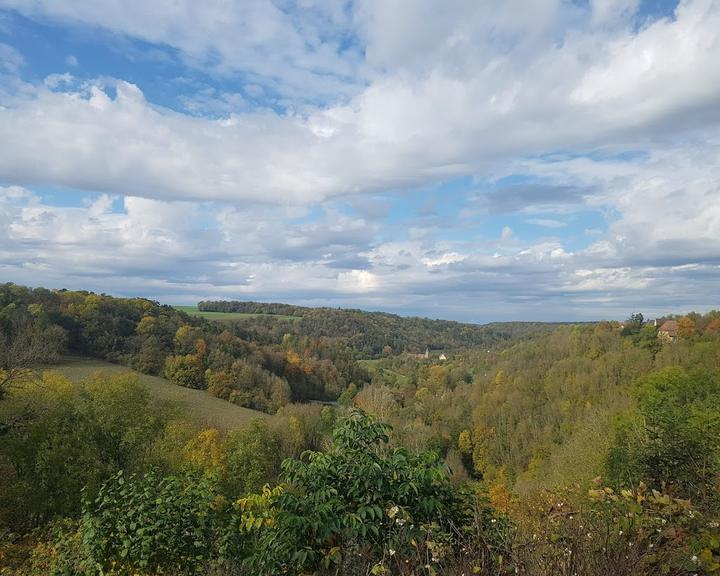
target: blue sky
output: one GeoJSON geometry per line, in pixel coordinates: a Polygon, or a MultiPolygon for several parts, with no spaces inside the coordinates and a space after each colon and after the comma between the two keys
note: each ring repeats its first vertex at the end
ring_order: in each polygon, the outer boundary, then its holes
{"type": "Polygon", "coordinates": [[[374,309],[472,321],[622,318],[637,310],[650,314],[714,308],[720,274],[720,37],[720,1],[617,0],[505,2],[414,0],[191,2],[0,0],[0,281],[145,296],[174,304],[209,298],[252,299],[374,309]]]}

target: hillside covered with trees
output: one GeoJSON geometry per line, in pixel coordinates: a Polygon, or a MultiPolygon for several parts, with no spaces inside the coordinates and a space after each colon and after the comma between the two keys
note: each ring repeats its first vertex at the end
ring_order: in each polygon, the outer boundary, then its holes
{"type": "Polygon", "coordinates": [[[483,325],[416,317],[407,317],[379,312],[370,312],[352,309],[303,307],[284,304],[235,301],[203,301],[198,304],[198,310],[208,312],[237,312],[258,315],[242,321],[246,332],[256,338],[278,341],[285,333],[312,338],[328,338],[341,339],[355,351],[359,358],[375,358],[403,353],[422,353],[427,348],[434,350],[455,350],[476,347],[492,347],[519,336],[549,332],[554,325],[546,323],[520,322],[496,323],[483,325]],[[271,316],[289,316],[300,319],[297,321],[279,321],[271,316]]]}
{"type": "Polygon", "coordinates": [[[40,362],[53,362],[65,353],[94,357],[129,366],[145,374],[164,376],[172,382],[185,387],[207,390],[210,394],[242,406],[272,413],[290,402],[335,401],[347,389],[357,390],[371,379],[358,360],[376,355],[392,355],[405,350],[422,351],[428,348],[458,349],[477,344],[487,347],[500,344],[515,336],[550,330],[549,325],[522,324],[491,327],[349,310],[318,309],[244,303],[220,303],[217,308],[237,311],[254,310],[262,315],[234,321],[213,322],[143,298],[119,298],[80,291],[32,289],[12,284],[0,285],[0,320],[7,345],[19,349],[13,354],[30,355],[40,362]],[[274,318],[278,310],[302,315],[299,322],[274,318]]]}
{"type": "Polygon", "coordinates": [[[248,334],[268,318],[212,323],[148,301],[4,285],[0,297],[0,575],[188,574],[243,575],[322,574],[631,576],[713,574],[720,570],[720,312],[676,316],[677,334],[668,339],[637,313],[625,322],[548,326],[507,336],[500,345],[458,345],[444,361],[393,351],[371,361],[357,361],[358,350],[331,323],[332,337],[295,333],[255,340],[248,334]],[[180,385],[206,386],[209,392],[275,413],[237,429],[206,428],[192,418],[191,410],[154,399],[133,374],[95,374],[73,383],[51,370],[67,351],[101,357],[165,375],[180,385]],[[337,405],[308,404],[305,399],[340,397],[337,405]]]}
{"type": "Polygon", "coordinates": [[[61,290],[31,289],[11,284],[0,285],[0,318],[5,346],[32,351],[36,362],[52,362],[66,352],[99,358],[130,366],[143,373],[164,376],[178,385],[206,390],[211,394],[240,405],[272,413],[292,401],[334,400],[351,384],[360,386],[369,379],[367,373],[355,360],[355,353],[341,342],[328,338],[298,339],[288,338],[273,342],[257,342],[230,323],[213,323],[146,299],[115,298],[91,293],[61,290]]]}

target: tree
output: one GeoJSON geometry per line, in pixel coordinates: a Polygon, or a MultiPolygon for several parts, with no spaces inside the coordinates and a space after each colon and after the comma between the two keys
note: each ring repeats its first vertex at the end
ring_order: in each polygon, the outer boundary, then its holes
{"type": "Polygon", "coordinates": [[[694,319],[688,316],[684,316],[678,320],[677,325],[677,332],[678,338],[689,338],[696,334],[696,323],[694,319]]]}
{"type": "Polygon", "coordinates": [[[713,485],[720,473],[720,382],[718,375],[703,372],[689,373],[678,367],[669,367],[654,372],[637,380],[634,391],[637,402],[639,419],[632,417],[621,422],[617,428],[615,444],[606,463],[610,476],[619,484],[641,480],[656,488],[666,487],[678,496],[696,499],[706,503],[717,496],[713,485]]]}
{"type": "Polygon", "coordinates": [[[287,460],[283,463],[281,478],[289,487],[274,500],[278,530],[274,532],[260,559],[267,573],[280,573],[289,568],[293,573],[313,571],[328,562],[340,562],[343,554],[351,552],[351,542],[362,542],[379,558],[386,547],[397,550],[400,557],[412,550],[412,542],[418,543],[428,539],[429,531],[446,532],[453,521],[459,526],[464,522],[465,509],[459,494],[451,486],[447,469],[434,453],[412,454],[404,449],[386,450],[390,427],[357,410],[353,410],[334,430],[332,447],[325,453],[305,452],[299,460],[287,460]]]}
{"type": "Polygon", "coordinates": [[[175,384],[190,388],[199,389],[207,388],[204,376],[204,369],[202,361],[197,355],[191,354],[171,356],[166,357],[164,373],[166,377],[175,384]]]}
{"type": "Polygon", "coordinates": [[[143,373],[155,375],[162,373],[167,353],[157,336],[151,334],[142,342],[139,353],[133,359],[133,367],[137,370],[143,373]]]}
{"type": "Polygon", "coordinates": [[[177,329],[174,340],[175,348],[175,352],[178,354],[185,355],[190,354],[196,351],[196,341],[202,338],[203,335],[201,330],[195,327],[186,324],[177,329]]]}
{"type": "Polygon", "coordinates": [[[227,554],[236,554],[243,535],[237,530],[233,530],[223,506],[218,505],[219,492],[217,484],[208,476],[162,476],[152,470],[140,476],[127,475],[120,471],[102,486],[96,498],[86,503],[83,512],[84,540],[91,558],[102,573],[145,573],[200,574],[211,560],[221,558],[227,554]]]}
{"type": "Polygon", "coordinates": [[[7,400],[8,407],[29,408],[29,416],[23,424],[8,431],[0,443],[0,460],[12,467],[14,474],[3,478],[3,488],[0,492],[0,522],[4,520],[13,526],[25,528],[38,526],[56,516],[76,517],[79,512],[82,493],[94,495],[102,482],[118,469],[135,470],[146,466],[153,444],[164,429],[165,415],[152,401],[147,390],[134,375],[96,376],[77,385],[58,375],[50,373],[44,375],[42,380],[25,385],[7,400]]]}
{"type": "Polygon", "coordinates": [[[0,318],[0,401],[5,397],[13,385],[36,376],[36,370],[41,364],[57,362],[65,350],[67,342],[65,331],[59,326],[42,327],[21,313],[4,310],[0,318]]]}
{"type": "Polygon", "coordinates": [[[705,334],[715,335],[720,334],[720,318],[715,318],[709,322],[705,328],[705,334]]]}
{"type": "Polygon", "coordinates": [[[644,317],[642,313],[632,313],[628,319],[625,322],[622,332],[622,336],[628,336],[637,334],[642,328],[644,323],[644,317]]]}
{"type": "Polygon", "coordinates": [[[209,428],[201,431],[187,442],[183,450],[184,460],[194,469],[203,472],[211,473],[217,476],[221,475],[226,468],[227,460],[227,450],[220,431],[215,428],[209,428]]]}
{"type": "Polygon", "coordinates": [[[265,420],[255,419],[245,428],[230,433],[225,444],[227,463],[225,471],[226,482],[230,493],[236,496],[259,490],[264,484],[277,479],[280,469],[281,457],[279,440],[265,420]]]}

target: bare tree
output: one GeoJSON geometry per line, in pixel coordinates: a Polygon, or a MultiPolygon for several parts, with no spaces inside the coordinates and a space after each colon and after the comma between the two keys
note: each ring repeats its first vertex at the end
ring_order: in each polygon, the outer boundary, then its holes
{"type": "MultiPolygon", "coordinates": [[[[33,325],[29,319],[21,318],[13,322],[0,325],[0,401],[6,398],[12,388],[26,382],[38,379],[41,365],[58,361],[65,348],[67,339],[65,331],[59,326],[52,326],[42,329],[33,325]]],[[[27,417],[26,411],[21,411],[10,418],[0,422],[0,435],[6,433],[27,417]]]]}

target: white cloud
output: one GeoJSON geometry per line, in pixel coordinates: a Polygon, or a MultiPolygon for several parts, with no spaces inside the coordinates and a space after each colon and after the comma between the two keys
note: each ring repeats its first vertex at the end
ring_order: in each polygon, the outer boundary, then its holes
{"type": "Polygon", "coordinates": [[[629,16],[631,16],[636,12],[641,0],[591,0],[591,7],[593,20],[598,24],[610,25],[627,22],[629,16]]]}
{"type": "MultiPolygon", "coordinates": [[[[241,210],[191,202],[166,202],[128,197],[123,199],[100,195],[81,208],[52,207],[35,194],[19,187],[0,188],[0,276],[25,284],[90,289],[154,297],[166,302],[192,302],[206,297],[265,299],[313,304],[379,308],[467,320],[623,317],[631,309],[664,311],[702,306],[717,278],[718,266],[708,262],[690,265],[617,265],[617,255],[595,250],[570,252],[558,241],[531,242],[504,247],[497,253],[495,244],[451,243],[427,239],[401,242],[382,242],[373,234],[342,234],[334,217],[306,222],[308,214],[293,208],[270,212],[252,208],[241,210]],[[325,255],[329,237],[345,245],[346,257],[364,257],[368,267],[339,269],[325,255]]],[[[345,226],[361,230],[361,223],[349,220],[345,226]]]]}
{"type": "Polygon", "coordinates": [[[425,265],[432,268],[460,262],[464,260],[465,256],[456,252],[446,252],[435,256],[435,255],[423,258],[422,261],[425,265]]]}
{"type": "Polygon", "coordinates": [[[0,43],[0,73],[8,73],[17,74],[24,63],[24,60],[21,54],[14,48],[8,44],[0,43]]]}
{"type": "Polygon", "coordinates": [[[374,291],[379,288],[380,283],[376,275],[366,270],[353,270],[338,274],[338,284],[342,292],[359,292],[361,293],[374,291]]]}
{"type": "MultiPolygon", "coordinates": [[[[681,125],[672,119],[691,110],[694,118],[707,120],[720,93],[720,42],[715,32],[720,26],[720,3],[695,0],[682,3],[674,20],[662,20],[638,31],[605,32],[557,1],[514,12],[512,6],[493,12],[487,6],[456,2],[438,22],[408,22],[398,29],[401,11],[387,16],[388,3],[364,3],[358,8],[367,45],[370,85],[347,103],[284,116],[269,112],[242,112],[217,120],[191,117],[150,105],[137,86],[118,81],[115,99],[93,86],[87,93],[49,93],[40,88],[0,112],[0,139],[19,143],[0,158],[0,179],[27,185],[48,183],[147,197],[239,201],[249,199],[276,202],[312,202],[343,194],[407,187],[467,174],[491,175],[514,166],[520,157],[576,148],[651,146],[659,134],[676,134],[681,125]],[[397,31],[392,46],[387,46],[389,30],[397,31]],[[425,55],[422,66],[411,54],[425,55]],[[38,155],[50,161],[37,164],[38,155]]],[[[221,29],[211,36],[201,32],[219,21],[218,5],[202,10],[180,3],[132,9],[114,2],[80,4],[5,2],[30,14],[41,13],[104,26],[151,40],[178,46],[191,55],[213,49],[240,68],[251,64],[231,56],[221,29]],[[190,17],[198,20],[195,26],[181,27],[190,17]]],[[[273,8],[257,1],[242,20],[259,19],[257,40],[263,46],[285,30],[273,8]]],[[[323,60],[320,53],[305,54],[298,38],[284,47],[311,68],[323,60]]],[[[349,27],[348,17],[317,5],[322,17],[349,27]]],[[[293,23],[317,45],[318,23],[306,27],[300,21],[293,23]]],[[[426,12],[441,13],[436,5],[428,2],[426,12]]],[[[219,96],[219,110],[232,110],[219,96]]],[[[344,69],[333,58],[330,69],[344,69]]],[[[421,6],[411,14],[424,14],[421,6]]]]}
{"type": "Polygon", "coordinates": [[[563,221],[554,219],[546,218],[533,218],[525,221],[528,223],[543,227],[556,229],[566,227],[567,223],[563,221]]]}
{"type": "Polygon", "coordinates": [[[347,85],[355,72],[359,55],[350,50],[342,50],[341,42],[351,23],[345,2],[325,1],[304,2],[297,6],[290,4],[283,6],[269,0],[247,0],[242,2],[177,0],[98,0],[91,2],[79,2],[48,0],[0,0],[0,7],[14,9],[29,17],[49,18],[68,25],[98,27],[118,34],[177,49],[187,64],[222,75],[242,71],[255,75],[284,94],[299,97],[306,95],[332,97],[352,91],[347,85]]]}

